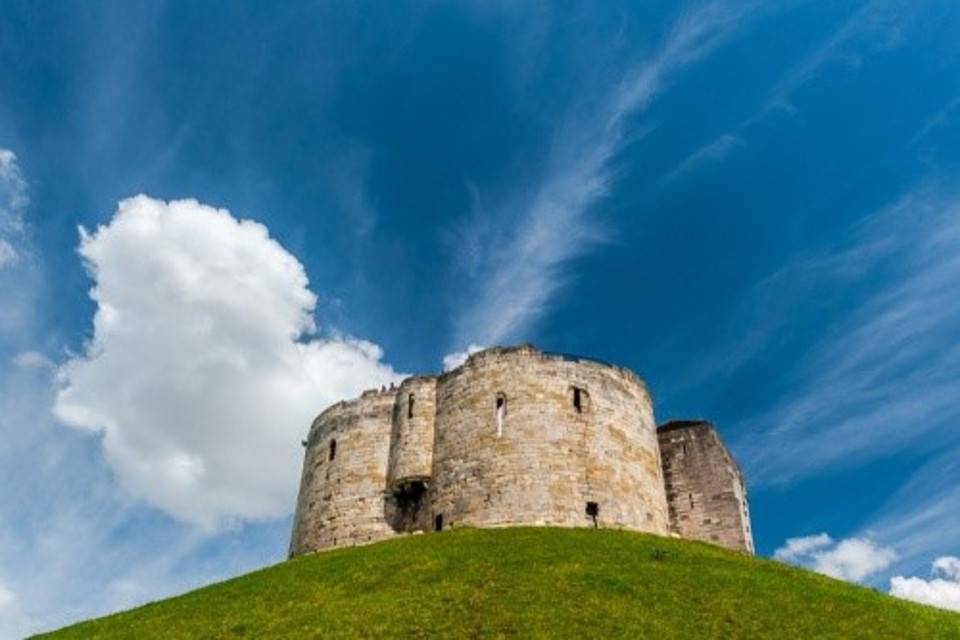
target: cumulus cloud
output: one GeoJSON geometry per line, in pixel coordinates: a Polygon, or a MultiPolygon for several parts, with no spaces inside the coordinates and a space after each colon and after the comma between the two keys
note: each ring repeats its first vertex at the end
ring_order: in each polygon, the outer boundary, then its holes
{"type": "Polygon", "coordinates": [[[945,556],[936,559],[932,565],[931,576],[929,580],[918,577],[910,577],[896,576],[891,579],[890,593],[894,596],[933,606],[960,611],[960,558],[952,556],[945,556]]]}
{"type": "Polygon", "coordinates": [[[267,518],[285,514],[293,505],[301,460],[300,441],[312,418],[326,405],[370,387],[395,381],[399,376],[382,359],[382,350],[372,343],[341,336],[319,337],[313,318],[316,298],[299,261],[269,236],[266,226],[190,200],[165,202],[140,196],[122,201],[110,222],[91,233],[81,229],[80,254],[95,284],[90,295],[96,303],[92,338],[81,353],[61,366],[54,413],[63,424],[100,433],[106,459],[126,489],[180,519],[211,527],[226,518],[267,518]]]}
{"type": "Polygon", "coordinates": [[[777,549],[774,554],[774,558],[780,561],[793,563],[803,558],[820,549],[831,546],[834,542],[832,538],[825,533],[815,535],[788,539],[783,546],[777,549]]]}
{"type": "Polygon", "coordinates": [[[443,361],[443,371],[449,371],[458,367],[464,363],[469,356],[486,348],[486,347],[474,344],[470,344],[464,351],[459,351],[450,353],[444,356],[443,361]]]}
{"type": "Polygon", "coordinates": [[[893,549],[879,545],[866,538],[852,538],[836,541],[825,532],[816,535],[789,539],[774,554],[775,559],[811,569],[829,576],[848,581],[859,582],[872,575],[887,568],[897,557],[893,549]]]}

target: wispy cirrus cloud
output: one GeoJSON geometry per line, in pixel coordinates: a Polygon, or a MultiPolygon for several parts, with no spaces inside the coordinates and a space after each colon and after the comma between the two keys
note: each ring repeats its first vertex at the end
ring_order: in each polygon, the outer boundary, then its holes
{"type": "MultiPolygon", "coordinates": [[[[628,140],[628,120],[644,110],[679,73],[701,59],[730,37],[754,4],[714,2],[692,8],[681,15],[654,56],[623,74],[599,109],[583,109],[579,104],[556,128],[544,175],[531,193],[524,193],[505,208],[515,232],[502,241],[469,251],[471,270],[480,284],[471,302],[461,311],[456,325],[454,347],[459,351],[469,344],[495,344],[518,336],[545,311],[550,301],[567,281],[566,265],[605,239],[608,231],[588,215],[592,207],[609,192],[616,178],[609,162],[628,140]]],[[[464,237],[474,236],[479,229],[468,229],[464,237]]],[[[480,232],[488,220],[479,220],[480,232]]]]}
{"type": "Polygon", "coordinates": [[[896,545],[900,558],[894,568],[900,574],[914,574],[926,568],[933,559],[944,554],[960,555],[960,510],[956,509],[960,501],[960,444],[957,436],[941,444],[942,453],[921,466],[886,502],[860,531],[871,532],[883,543],[896,545]]]}
{"type": "Polygon", "coordinates": [[[13,151],[0,148],[0,350],[19,350],[35,331],[38,324],[36,301],[40,294],[42,276],[31,236],[31,226],[27,218],[27,212],[30,202],[28,183],[21,171],[18,157],[13,151]]]}
{"type": "Polygon", "coordinates": [[[832,249],[798,258],[756,288],[748,306],[758,310],[752,325],[761,330],[747,334],[750,340],[729,354],[737,367],[764,351],[777,333],[791,331],[793,315],[813,314],[821,303],[833,309],[804,354],[784,368],[782,376],[789,389],[769,409],[743,422],[737,447],[756,483],[784,483],[839,464],[862,463],[930,438],[949,443],[958,414],[956,400],[960,395],[960,348],[956,347],[960,320],[960,301],[955,292],[960,276],[960,198],[932,189],[919,189],[862,222],[832,249]]]}
{"type": "Polygon", "coordinates": [[[26,182],[21,173],[16,154],[7,149],[0,149],[0,270],[17,262],[23,249],[18,246],[24,233],[23,212],[29,202],[26,182]]]}
{"type": "Polygon", "coordinates": [[[908,3],[897,0],[873,0],[854,12],[851,17],[784,74],[769,92],[761,106],[731,129],[723,132],[694,150],[662,179],[669,182],[710,164],[722,161],[738,148],[745,146],[750,128],[776,113],[792,113],[796,110],[793,99],[794,94],[813,79],[826,66],[832,64],[860,65],[865,57],[876,51],[884,51],[896,46],[902,41],[903,26],[920,3],[908,3]]]}
{"type": "Polygon", "coordinates": [[[704,164],[718,162],[726,158],[737,149],[745,144],[741,136],[733,133],[725,133],[715,138],[692,153],[673,170],[664,177],[664,181],[673,181],[687,173],[695,170],[704,164]]]}

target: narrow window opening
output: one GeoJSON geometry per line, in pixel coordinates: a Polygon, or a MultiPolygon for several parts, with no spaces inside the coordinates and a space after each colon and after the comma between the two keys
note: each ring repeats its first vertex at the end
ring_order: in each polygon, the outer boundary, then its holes
{"type": "Polygon", "coordinates": [[[599,503],[590,501],[586,503],[586,515],[592,519],[595,529],[598,525],[599,503]]]}
{"type": "Polygon", "coordinates": [[[329,450],[329,460],[332,461],[335,459],[337,451],[337,443],[335,439],[330,441],[329,450]]]}
{"type": "Polygon", "coordinates": [[[438,532],[443,530],[443,514],[436,514],[434,520],[434,530],[438,532]]]}
{"type": "Polygon", "coordinates": [[[692,494],[693,493],[688,493],[689,504],[691,509],[695,508],[694,507],[694,500],[692,494]]]}
{"type": "Polygon", "coordinates": [[[582,389],[578,387],[573,387],[573,404],[574,408],[577,413],[582,413],[583,408],[582,395],[582,389]]]}
{"type": "Polygon", "coordinates": [[[414,408],[414,394],[409,394],[408,399],[408,406],[407,417],[412,419],[414,408]]]}
{"type": "Polygon", "coordinates": [[[503,428],[506,411],[506,396],[502,393],[498,393],[496,399],[496,409],[497,431],[497,437],[500,438],[503,434],[503,428]]]}

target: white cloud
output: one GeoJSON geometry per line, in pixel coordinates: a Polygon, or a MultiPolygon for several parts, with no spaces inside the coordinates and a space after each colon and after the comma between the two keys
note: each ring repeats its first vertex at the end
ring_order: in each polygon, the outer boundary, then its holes
{"type": "Polygon", "coordinates": [[[934,573],[942,575],[948,579],[956,582],[960,581],[960,558],[952,556],[943,556],[935,560],[932,567],[934,573]]]}
{"type": "Polygon", "coordinates": [[[628,119],[647,107],[656,94],[678,73],[703,57],[728,37],[744,14],[752,8],[752,3],[710,2],[682,14],[659,49],[649,60],[627,72],[600,107],[574,109],[577,116],[559,124],[543,178],[530,193],[524,193],[504,208],[510,214],[509,228],[517,230],[509,237],[478,245],[475,238],[489,228],[488,216],[479,216],[475,227],[467,230],[457,248],[482,246],[481,251],[464,251],[472,266],[479,264],[480,287],[459,318],[455,343],[457,348],[469,343],[496,344],[515,337],[542,314],[553,295],[565,284],[564,266],[603,239],[607,233],[587,217],[591,207],[608,193],[615,178],[608,163],[626,141],[628,119]]]}
{"type": "Polygon", "coordinates": [[[361,340],[317,337],[312,315],[316,300],[301,264],[268,235],[266,226],[190,200],[164,202],[141,196],[122,201],[112,220],[91,234],[81,229],[80,253],[95,283],[90,295],[97,304],[91,343],[59,369],[60,389],[53,412],[65,424],[102,433],[102,449],[120,481],[129,491],[181,519],[210,526],[227,517],[265,518],[283,515],[293,507],[302,454],[299,442],[313,417],[329,403],[398,379],[376,345],[361,340]]]}
{"type": "Polygon", "coordinates": [[[805,567],[835,578],[854,582],[858,582],[889,567],[896,558],[896,552],[891,548],[879,545],[867,538],[852,538],[836,541],[824,532],[816,535],[790,539],[773,554],[775,559],[805,567]]]}
{"type": "Polygon", "coordinates": [[[443,371],[449,371],[458,367],[464,363],[469,356],[484,349],[486,347],[474,344],[470,344],[466,350],[452,353],[445,355],[443,359],[443,371]]]}
{"type": "Polygon", "coordinates": [[[960,558],[949,556],[945,556],[936,559],[932,566],[931,576],[929,580],[918,577],[895,576],[891,578],[890,593],[894,596],[946,609],[960,611],[960,558]]]}
{"type": "Polygon", "coordinates": [[[774,558],[783,562],[795,562],[802,558],[807,556],[816,551],[830,546],[834,544],[834,540],[826,533],[813,535],[804,537],[791,538],[786,541],[785,545],[777,549],[774,554],[774,558]]]}

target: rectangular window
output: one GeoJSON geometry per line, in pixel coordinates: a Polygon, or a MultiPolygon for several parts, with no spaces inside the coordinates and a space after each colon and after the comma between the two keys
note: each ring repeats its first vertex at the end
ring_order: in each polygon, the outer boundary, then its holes
{"type": "Polygon", "coordinates": [[[408,419],[413,417],[414,403],[414,394],[409,394],[408,399],[408,408],[407,415],[408,419]]]}
{"type": "Polygon", "coordinates": [[[496,398],[496,410],[497,432],[497,437],[500,438],[503,434],[503,428],[506,409],[506,398],[503,393],[499,393],[496,398]]]}
{"type": "Polygon", "coordinates": [[[573,387],[573,405],[577,413],[582,413],[582,390],[577,387],[573,387]]]}

